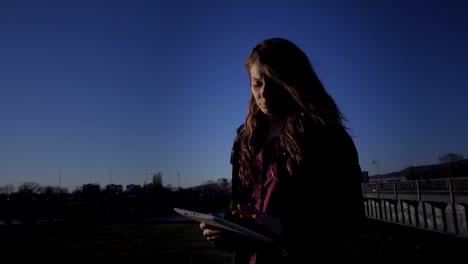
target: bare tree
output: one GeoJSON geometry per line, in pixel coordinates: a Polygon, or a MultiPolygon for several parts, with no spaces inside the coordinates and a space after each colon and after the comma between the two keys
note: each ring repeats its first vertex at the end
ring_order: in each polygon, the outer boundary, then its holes
{"type": "Polygon", "coordinates": [[[15,191],[15,189],[14,185],[10,184],[6,184],[2,186],[0,186],[0,196],[3,196],[4,195],[8,197],[15,191]]]}
{"type": "Polygon", "coordinates": [[[41,191],[40,184],[35,182],[23,182],[18,188],[18,193],[20,196],[29,197],[33,197],[35,196],[41,191]]]}
{"type": "Polygon", "coordinates": [[[50,186],[39,187],[38,193],[39,193],[41,197],[45,198],[47,200],[51,199],[55,197],[57,192],[56,193],[56,188],[58,187],[50,186]]]}
{"type": "Polygon", "coordinates": [[[441,155],[439,158],[439,162],[443,164],[445,164],[452,163],[457,161],[465,159],[463,158],[465,157],[461,154],[449,153],[448,153],[441,155]]]}

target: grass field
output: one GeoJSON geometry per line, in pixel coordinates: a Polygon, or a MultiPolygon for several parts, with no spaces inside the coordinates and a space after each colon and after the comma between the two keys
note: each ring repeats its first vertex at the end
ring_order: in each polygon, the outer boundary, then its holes
{"type": "MultiPolygon", "coordinates": [[[[121,224],[104,224],[82,225],[58,224],[20,225],[0,226],[0,249],[3,257],[13,257],[17,256],[26,257],[75,256],[146,256],[159,263],[230,263],[231,259],[230,254],[219,250],[202,237],[197,224],[192,222],[165,222],[161,223],[121,224]]],[[[455,239],[444,235],[417,231],[413,229],[402,228],[395,225],[378,225],[370,227],[364,235],[360,245],[353,254],[359,256],[441,256],[460,255],[468,249],[468,239],[455,239]]]]}
{"type": "Polygon", "coordinates": [[[184,223],[161,223],[86,225],[39,225],[23,226],[19,225],[2,228],[0,232],[2,256],[25,256],[29,257],[60,256],[148,256],[158,263],[230,263],[230,255],[219,250],[203,238],[196,224],[183,222],[184,223]]]}

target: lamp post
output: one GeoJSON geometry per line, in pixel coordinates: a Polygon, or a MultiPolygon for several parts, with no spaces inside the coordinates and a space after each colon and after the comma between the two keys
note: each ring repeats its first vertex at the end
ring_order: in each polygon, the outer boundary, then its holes
{"type": "Polygon", "coordinates": [[[377,175],[380,175],[379,167],[379,163],[375,160],[373,160],[372,159],[371,164],[376,165],[377,171],[377,175]]]}
{"type": "Polygon", "coordinates": [[[112,188],[113,190],[112,185],[112,170],[109,170],[109,183],[108,187],[109,191],[109,198],[112,194],[113,192],[112,188]]]}
{"type": "Polygon", "coordinates": [[[178,196],[180,196],[180,172],[178,172],[178,189],[177,187],[178,191],[178,196]]]}
{"type": "Polygon", "coordinates": [[[59,169],[58,182],[58,198],[60,201],[61,186],[61,177],[62,169],[59,169]]]}
{"type": "Polygon", "coordinates": [[[58,182],[58,186],[60,191],[61,185],[61,177],[62,169],[59,169],[58,182]]]}
{"type": "Polygon", "coordinates": [[[146,172],[145,175],[145,186],[144,184],[145,190],[145,197],[147,197],[148,193],[148,172],[146,172]]]}

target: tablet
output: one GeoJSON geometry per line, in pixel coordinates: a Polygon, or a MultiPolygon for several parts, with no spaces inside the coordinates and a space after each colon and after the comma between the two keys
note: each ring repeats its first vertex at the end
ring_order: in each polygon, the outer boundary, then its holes
{"type": "Polygon", "coordinates": [[[270,238],[252,230],[227,220],[220,216],[209,214],[178,208],[173,208],[176,212],[186,217],[194,220],[200,222],[204,222],[209,225],[215,226],[221,228],[241,234],[253,239],[269,243],[275,243],[275,241],[270,238]]]}

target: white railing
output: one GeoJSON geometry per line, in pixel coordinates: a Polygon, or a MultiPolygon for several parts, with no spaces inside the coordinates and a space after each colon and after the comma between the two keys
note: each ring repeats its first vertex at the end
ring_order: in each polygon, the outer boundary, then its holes
{"type": "Polygon", "coordinates": [[[367,216],[374,219],[392,222],[461,236],[468,237],[468,177],[464,178],[453,178],[387,182],[369,183],[363,183],[362,188],[367,216]]]}

